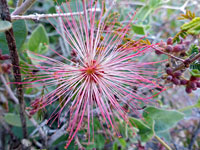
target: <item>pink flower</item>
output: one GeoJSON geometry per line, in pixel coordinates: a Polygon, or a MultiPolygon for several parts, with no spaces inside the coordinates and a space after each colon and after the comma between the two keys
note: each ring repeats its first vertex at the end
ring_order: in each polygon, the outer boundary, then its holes
{"type": "MultiPolygon", "coordinates": [[[[32,58],[41,63],[35,67],[40,70],[34,76],[28,78],[33,80],[29,82],[23,82],[29,86],[55,87],[54,89],[36,100],[32,105],[33,109],[31,112],[32,114],[37,111],[44,108],[48,105],[53,105],[55,101],[59,101],[59,105],[50,118],[53,122],[56,118],[60,118],[61,113],[65,113],[65,116],[69,116],[68,125],[69,137],[65,148],[67,148],[74,137],[81,128],[83,122],[83,118],[87,117],[88,141],[90,141],[90,124],[93,124],[94,115],[98,114],[106,124],[108,128],[111,128],[119,134],[117,127],[115,118],[123,119],[129,124],[127,116],[127,109],[123,106],[126,105],[134,113],[138,114],[137,110],[141,102],[145,103],[149,103],[151,98],[155,95],[145,97],[140,90],[152,90],[156,88],[161,88],[157,83],[156,79],[151,76],[158,74],[156,70],[152,69],[152,65],[158,62],[139,62],[138,59],[145,53],[151,50],[155,45],[141,45],[139,40],[136,42],[124,40],[130,30],[130,25],[133,20],[134,16],[129,20],[129,23],[114,30],[117,20],[114,18],[108,27],[108,19],[104,20],[103,7],[100,13],[96,13],[97,7],[97,1],[90,0],[88,6],[94,10],[86,12],[86,8],[83,4],[84,13],[77,15],[79,16],[62,17],[62,23],[64,27],[64,33],[60,33],[59,29],[56,29],[61,36],[65,36],[65,42],[67,42],[73,50],[73,57],[77,59],[72,61],[53,50],[63,61],[47,57],[39,54],[34,54],[40,59],[32,58]],[[137,88],[138,90],[134,92],[133,88],[137,88]],[[97,24],[95,19],[99,20],[97,24]],[[88,14],[87,17],[83,14],[88,14]]],[[[80,7],[77,3],[77,11],[80,12],[80,7]]],[[[72,12],[68,3],[66,3],[70,12],[72,12]]]]}

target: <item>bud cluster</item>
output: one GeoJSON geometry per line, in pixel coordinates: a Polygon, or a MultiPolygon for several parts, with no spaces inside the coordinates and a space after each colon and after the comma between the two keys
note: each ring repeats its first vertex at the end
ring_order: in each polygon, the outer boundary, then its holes
{"type": "Polygon", "coordinates": [[[167,68],[166,71],[167,75],[168,75],[166,79],[169,82],[171,82],[176,85],[184,85],[186,87],[185,90],[187,93],[191,93],[193,91],[198,89],[196,88],[200,88],[200,79],[199,77],[191,76],[189,80],[187,80],[182,77],[181,78],[182,72],[180,71],[173,72],[172,68],[167,68]]]}
{"type": "Polygon", "coordinates": [[[181,82],[180,78],[182,74],[182,72],[180,71],[173,72],[173,69],[171,68],[167,68],[166,71],[167,75],[168,73],[167,81],[170,81],[176,85],[180,85],[181,83],[181,82]]]}
{"type": "Polygon", "coordinates": [[[169,61],[166,66],[166,70],[165,70],[167,75],[163,77],[168,83],[170,82],[174,84],[175,85],[181,85],[185,86],[185,91],[188,93],[190,93],[198,88],[200,88],[200,78],[192,75],[187,79],[184,78],[184,73],[191,63],[190,59],[185,59],[182,63],[187,67],[183,68],[177,69],[177,61],[180,61],[176,58],[182,58],[181,57],[187,56],[187,50],[189,50],[190,45],[190,41],[183,39],[178,43],[173,43],[173,38],[171,38],[171,37],[167,39],[166,43],[162,41],[159,45],[159,46],[161,49],[162,50],[157,50],[154,52],[158,55],[163,54],[169,54],[169,56],[175,56],[176,57],[175,59],[174,57],[171,57],[171,59],[169,59],[169,61]]]}
{"type": "Polygon", "coordinates": [[[200,88],[200,78],[198,77],[192,76],[191,75],[190,80],[187,81],[186,85],[186,89],[185,89],[187,93],[191,93],[193,91],[198,89],[196,88],[200,88]]]}
{"type": "MultiPolygon", "coordinates": [[[[0,69],[2,72],[3,73],[11,74],[9,73],[11,73],[11,69],[12,65],[9,63],[4,63],[6,62],[2,63],[2,65],[0,62],[0,68],[2,69],[0,69]]],[[[10,56],[6,54],[2,54],[2,52],[0,49],[0,61],[4,61],[10,59],[10,56]]]]}
{"type": "Polygon", "coordinates": [[[155,52],[157,55],[163,54],[163,52],[172,54],[178,56],[182,57],[186,56],[186,51],[188,48],[190,44],[190,41],[181,39],[181,41],[179,43],[175,44],[173,44],[173,38],[169,37],[171,38],[168,38],[166,43],[162,41],[161,42],[159,45],[159,47],[163,48],[162,49],[158,51],[157,49],[155,52]]]}

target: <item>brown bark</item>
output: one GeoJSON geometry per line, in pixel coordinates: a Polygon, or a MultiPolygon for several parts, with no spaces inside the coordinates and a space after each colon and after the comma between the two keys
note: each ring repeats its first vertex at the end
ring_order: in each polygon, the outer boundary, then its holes
{"type": "MultiPolygon", "coordinates": [[[[13,67],[13,71],[15,80],[16,83],[21,83],[21,74],[19,64],[19,58],[16,46],[16,42],[14,36],[13,30],[12,28],[5,32],[6,38],[8,44],[9,52],[10,50],[10,55],[13,67]]],[[[16,84],[17,91],[17,97],[19,101],[20,109],[20,116],[22,125],[23,133],[24,138],[27,138],[27,129],[26,125],[25,110],[25,106],[23,94],[23,89],[22,84],[16,84]]],[[[11,18],[7,2],[7,0],[0,0],[0,11],[2,19],[2,20],[6,20],[11,22],[11,18]]]]}

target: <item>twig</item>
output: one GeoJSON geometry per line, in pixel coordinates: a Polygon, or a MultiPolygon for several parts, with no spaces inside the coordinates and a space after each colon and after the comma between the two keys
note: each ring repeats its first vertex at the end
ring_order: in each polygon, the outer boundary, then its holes
{"type": "MultiPolygon", "coordinates": [[[[16,46],[16,42],[14,36],[13,30],[12,28],[5,32],[6,38],[8,45],[8,46],[10,53],[12,63],[13,67],[13,71],[15,80],[16,83],[21,83],[21,75],[19,65],[19,59],[17,50],[16,46]]],[[[27,138],[27,128],[25,114],[25,106],[23,94],[23,88],[22,84],[16,84],[17,91],[17,96],[19,101],[20,111],[20,116],[22,125],[23,133],[24,138],[27,138]]],[[[0,5],[2,8],[2,16],[1,14],[3,20],[6,20],[11,22],[11,18],[7,2],[7,0],[0,0],[0,5]]]]}
{"type": "MultiPolygon", "coordinates": [[[[29,119],[35,127],[37,127],[39,133],[41,137],[44,141],[44,145],[47,146],[47,137],[45,133],[42,129],[40,125],[38,125],[38,124],[33,117],[29,117],[29,119]]],[[[28,117],[29,116],[30,116],[29,112],[27,111],[25,111],[28,117]]]]}
{"type": "Polygon", "coordinates": [[[51,136],[48,142],[48,145],[52,145],[58,138],[65,134],[66,134],[66,130],[67,124],[65,124],[51,136]]]}
{"type": "Polygon", "coordinates": [[[7,103],[7,99],[6,98],[1,92],[0,95],[0,102],[3,103],[7,103]]]}
{"type": "MultiPolygon", "coordinates": [[[[39,131],[39,134],[45,135],[46,136],[45,132],[40,128],[44,127],[47,123],[47,120],[44,120],[40,125],[36,124],[35,125],[37,128],[33,130],[31,134],[29,136],[31,139],[33,137],[35,133],[39,131]],[[40,129],[42,130],[41,134],[40,132],[39,128],[40,129]],[[42,134],[42,132],[43,132],[43,133],[42,134]]],[[[34,119],[34,118],[33,117],[33,119],[34,119]]]]}
{"type": "MultiPolygon", "coordinates": [[[[185,8],[189,2],[191,0],[188,0],[180,7],[168,5],[162,5],[160,8],[168,9],[179,10],[183,12],[184,14],[186,10],[185,9],[185,8]]],[[[129,5],[135,5],[144,6],[147,4],[143,2],[134,2],[136,1],[132,2],[128,2],[130,1],[124,2],[125,1],[121,2],[118,4],[129,5]]],[[[166,3],[169,1],[164,2],[166,3]]]]}
{"type": "MultiPolygon", "coordinates": [[[[47,137],[43,130],[41,128],[32,116],[31,118],[30,115],[28,111],[25,111],[27,115],[28,116],[30,121],[32,122],[34,126],[38,128],[38,132],[39,132],[42,138],[42,140],[43,138],[46,144],[47,138],[47,137]]],[[[4,85],[5,86],[8,93],[13,100],[14,102],[18,104],[18,102],[19,102],[17,98],[14,94],[13,92],[7,84],[5,79],[2,74],[0,74],[0,78],[2,81],[4,85]]]]}
{"type": "Polygon", "coordinates": [[[7,84],[6,80],[2,74],[0,74],[0,78],[6,89],[8,93],[13,101],[14,102],[17,104],[19,104],[19,102],[17,98],[16,98],[14,94],[10,88],[7,84]]]}
{"type": "Polygon", "coordinates": [[[26,0],[20,7],[16,8],[16,10],[11,14],[14,15],[21,15],[25,13],[34,3],[36,0],[26,0]]]}
{"type": "Polygon", "coordinates": [[[174,72],[178,70],[185,69],[183,68],[188,68],[189,66],[189,64],[193,63],[195,61],[200,58],[200,53],[198,53],[198,54],[191,58],[186,59],[186,60],[179,65],[173,69],[173,73],[174,72]]]}
{"type": "Polygon", "coordinates": [[[20,7],[22,5],[23,1],[24,0],[18,0],[17,3],[17,7],[20,7]]]}
{"type": "MultiPolygon", "coordinates": [[[[82,11],[80,12],[67,13],[51,14],[39,14],[23,15],[24,16],[16,15],[12,14],[11,16],[12,20],[37,20],[49,18],[61,17],[72,16],[70,15],[74,16],[82,14],[84,14],[84,12],[82,11]]],[[[87,11],[95,11],[95,8],[90,8],[92,9],[88,9],[87,11]]],[[[96,12],[100,12],[101,10],[100,8],[96,8],[96,12]]]]}
{"type": "Polygon", "coordinates": [[[157,51],[159,51],[159,52],[168,56],[177,60],[178,60],[182,62],[184,62],[184,60],[175,56],[165,52],[154,47],[151,47],[157,51]]]}
{"type": "Polygon", "coordinates": [[[197,127],[195,130],[192,135],[189,146],[188,147],[189,150],[192,150],[194,143],[197,137],[200,132],[200,120],[197,127]]]}
{"type": "Polygon", "coordinates": [[[77,142],[78,147],[80,150],[84,148],[83,147],[80,142],[78,138],[78,136],[75,137],[76,144],[77,142]]]}

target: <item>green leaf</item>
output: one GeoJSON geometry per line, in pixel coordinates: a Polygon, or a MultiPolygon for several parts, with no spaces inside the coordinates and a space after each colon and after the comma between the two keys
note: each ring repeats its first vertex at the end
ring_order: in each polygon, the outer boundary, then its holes
{"type": "Polygon", "coordinates": [[[116,141],[113,145],[113,150],[118,150],[118,145],[116,141]]]}
{"type": "Polygon", "coordinates": [[[197,35],[199,35],[200,33],[200,25],[197,25],[187,31],[188,34],[197,35]]]}
{"type": "Polygon", "coordinates": [[[65,0],[54,0],[55,4],[61,5],[63,3],[67,1],[65,0]]]}
{"type": "MultiPolygon", "coordinates": [[[[13,22],[12,26],[13,26],[14,35],[16,42],[17,50],[21,50],[20,49],[25,41],[27,36],[27,28],[24,20],[18,20],[14,22],[13,22]]],[[[0,49],[2,49],[4,53],[9,53],[9,51],[5,35],[4,33],[0,33],[0,49]]]]}
{"type": "Polygon", "coordinates": [[[126,140],[123,138],[119,138],[118,140],[120,144],[122,147],[123,148],[127,147],[126,146],[126,140]]]}
{"type": "Polygon", "coordinates": [[[154,136],[153,127],[153,122],[149,123],[148,125],[146,124],[142,121],[138,119],[132,117],[131,116],[129,120],[132,125],[139,129],[138,135],[139,134],[140,136],[142,141],[145,142],[150,140],[154,136]]]}
{"type": "Polygon", "coordinates": [[[155,9],[158,8],[161,4],[162,0],[149,0],[149,6],[155,9]]]}
{"type": "Polygon", "coordinates": [[[82,2],[79,0],[70,0],[68,4],[70,5],[70,10],[66,3],[64,3],[61,5],[61,9],[65,12],[67,13],[68,12],[72,12],[83,11],[83,9],[82,2]]]}
{"type": "Polygon", "coordinates": [[[135,17],[137,20],[138,18],[138,22],[142,22],[152,13],[153,9],[151,8],[147,5],[147,6],[142,7],[137,13],[135,17]]]}
{"type": "Polygon", "coordinates": [[[39,56],[35,54],[30,51],[27,51],[27,54],[32,63],[32,64],[37,65],[41,63],[41,62],[46,60],[46,58],[39,56]]]}
{"type": "Polygon", "coordinates": [[[194,44],[190,46],[189,52],[187,52],[189,56],[193,54],[193,53],[197,53],[198,54],[199,53],[199,49],[197,45],[194,44]]]}
{"type": "Polygon", "coordinates": [[[8,21],[1,21],[0,19],[0,32],[4,32],[8,30],[12,27],[12,24],[8,21]]]}
{"type": "MultiPolygon", "coordinates": [[[[19,115],[18,114],[10,113],[6,113],[4,116],[4,120],[9,124],[13,126],[21,127],[21,120],[19,115]]],[[[27,125],[27,127],[34,126],[30,120],[26,117],[27,125]]]]}
{"type": "Polygon", "coordinates": [[[141,35],[145,35],[145,31],[144,26],[140,25],[132,24],[131,26],[134,33],[141,35]]]}
{"type": "Polygon", "coordinates": [[[44,45],[47,44],[48,46],[49,42],[48,36],[44,27],[41,23],[33,32],[31,35],[31,36],[28,42],[28,47],[30,51],[35,52],[40,54],[44,54],[48,50],[47,46],[44,45]]]}
{"type": "Polygon", "coordinates": [[[198,69],[194,69],[190,71],[190,74],[195,77],[200,77],[200,71],[198,69]]]}
{"type": "Polygon", "coordinates": [[[96,142],[95,140],[96,148],[99,149],[103,149],[105,144],[105,139],[103,135],[99,134],[98,135],[97,134],[95,138],[96,142]]]}
{"type": "Polygon", "coordinates": [[[157,137],[158,135],[159,137],[164,138],[165,141],[170,142],[171,140],[171,136],[169,132],[170,131],[163,131],[165,132],[161,132],[157,133],[157,137]]]}
{"type": "Polygon", "coordinates": [[[195,17],[197,18],[192,19],[190,22],[186,23],[181,26],[181,30],[188,30],[196,26],[199,26],[200,22],[200,17],[195,17]]]}
{"type": "Polygon", "coordinates": [[[190,64],[190,69],[196,69],[200,71],[200,63],[196,62],[198,63],[194,63],[190,64]]]}
{"type": "Polygon", "coordinates": [[[146,121],[147,120],[154,120],[155,122],[154,131],[157,133],[166,131],[175,126],[177,122],[183,119],[184,118],[184,114],[180,112],[173,110],[166,110],[153,107],[147,107],[144,111],[143,115],[146,121]]]}

